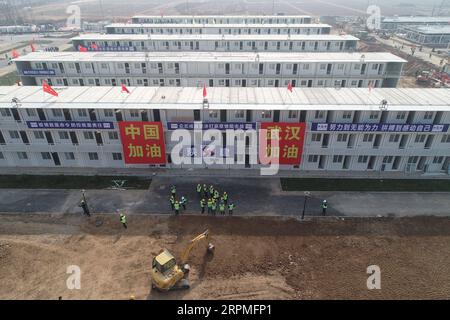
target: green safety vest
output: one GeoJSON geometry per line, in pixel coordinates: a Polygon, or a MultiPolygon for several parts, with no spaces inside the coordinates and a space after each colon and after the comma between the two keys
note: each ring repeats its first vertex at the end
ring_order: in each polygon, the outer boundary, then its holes
{"type": "Polygon", "coordinates": [[[212,205],[212,201],[208,201],[207,203],[208,207],[211,207],[212,205]]]}
{"type": "Polygon", "coordinates": [[[322,203],[322,208],[327,209],[327,204],[322,203]]]}
{"type": "Polygon", "coordinates": [[[222,198],[225,200],[229,199],[228,198],[228,194],[224,194],[222,198]]]}
{"type": "Polygon", "coordinates": [[[180,204],[179,203],[175,203],[174,206],[175,210],[179,210],[180,208],[180,204]]]}
{"type": "Polygon", "coordinates": [[[171,204],[172,202],[172,205],[175,201],[173,197],[172,196],[169,200],[171,204]]]}
{"type": "Polygon", "coordinates": [[[212,205],[212,209],[215,210],[216,209],[216,205],[214,202],[212,205]]]}
{"type": "Polygon", "coordinates": [[[203,201],[200,201],[200,205],[202,208],[205,207],[205,201],[201,200],[203,201]]]}
{"type": "Polygon", "coordinates": [[[122,215],[120,218],[121,223],[126,223],[126,216],[122,215]]]}
{"type": "Polygon", "coordinates": [[[235,206],[234,204],[231,204],[228,206],[229,210],[233,210],[235,206]]]}
{"type": "Polygon", "coordinates": [[[219,208],[220,211],[224,211],[225,210],[225,206],[224,205],[220,205],[219,208]]]}
{"type": "Polygon", "coordinates": [[[197,185],[197,192],[201,192],[201,188],[202,189],[201,185],[197,185]]]}
{"type": "Polygon", "coordinates": [[[186,198],[182,198],[180,202],[181,203],[186,203],[187,201],[187,199],[186,198]]]}

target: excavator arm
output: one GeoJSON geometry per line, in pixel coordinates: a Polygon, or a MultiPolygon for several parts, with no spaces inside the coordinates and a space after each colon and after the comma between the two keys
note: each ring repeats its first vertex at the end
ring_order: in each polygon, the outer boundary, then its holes
{"type": "MultiPolygon", "coordinates": [[[[197,243],[204,239],[206,239],[206,241],[209,237],[209,230],[206,230],[206,231],[196,237],[190,241],[190,242],[184,251],[181,256],[181,260],[180,261],[181,265],[185,264],[186,263],[188,258],[191,251],[197,243]]],[[[208,250],[210,245],[208,243],[208,250]]]]}

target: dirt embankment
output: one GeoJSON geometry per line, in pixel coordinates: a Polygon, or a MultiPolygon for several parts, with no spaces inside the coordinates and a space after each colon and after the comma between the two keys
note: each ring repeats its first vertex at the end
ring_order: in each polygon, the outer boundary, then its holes
{"type": "Polygon", "coordinates": [[[405,298],[448,298],[450,294],[450,219],[429,217],[368,219],[329,219],[301,222],[285,218],[201,217],[197,216],[165,217],[130,215],[128,230],[123,229],[116,216],[104,215],[88,219],[79,216],[11,215],[2,217],[0,228],[0,299],[56,299],[60,296],[64,299],[126,299],[133,295],[138,299],[228,299],[245,298],[279,299],[344,298],[356,299],[405,298]],[[150,285],[151,256],[166,247],[178,257],[189,240],[206,229],[210,229],[216,249],[213,258],[206,255],[203,244],[194,249],[189,260],[192,269],[190,277],[192,288],[186,291],[165,293],[151,292],[150,285]],[[79,265],[82,273],[80,290],[68,290],[66,286],[66,270],[68,265],[79,265]],[[367,290],[367,266],[376,264],[381,268],[381,290],[367,290]],[[101,220],[102,224],[98,227],[95,220],[101,220]]]}

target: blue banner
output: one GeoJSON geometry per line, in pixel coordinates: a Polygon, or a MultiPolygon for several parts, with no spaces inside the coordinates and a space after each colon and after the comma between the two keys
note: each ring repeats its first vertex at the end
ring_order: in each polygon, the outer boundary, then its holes
{"type": "Polygon", "coordinates": [[[89,129],[105,129],[110,130],[115,128],[113,122],[79,121],[27,121],[28,128],[33,129],[84,129],[82,130],[89,129]]]}
{"type": "Polygon", "coordinates": [[[167,126],[168,130],[174,130],[181,129],[192,130],[196,129],[201,130],[215,129],[222,130],[236,130],[240,129],[243,130],[256,129],[256,123],[252,122],[245,122],[241,123],[237,122],[167,122],[167,126]]]}
{"type": "Polygon", "coordinates": [[[400,124],[378,123],[311,123],[311,131],[324,131],[339,132],[343,131],[354,132],[447,132],[450,124],[400,124]]]}
{"type": "Polygon", "coordinates": [[[22,74],[26,76],[31,76],[48,75],[55,75],[55,70],[51,69],[24,69],[26,70],[22,70],[22,74]]]}

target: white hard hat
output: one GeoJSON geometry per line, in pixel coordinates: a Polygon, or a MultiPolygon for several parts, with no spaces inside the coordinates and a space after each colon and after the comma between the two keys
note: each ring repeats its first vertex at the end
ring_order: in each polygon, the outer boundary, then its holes
{"type": "Polygon", "coordinates": [[[327,200],[323,200],[323,202],[327,202],[327,200]]]}

